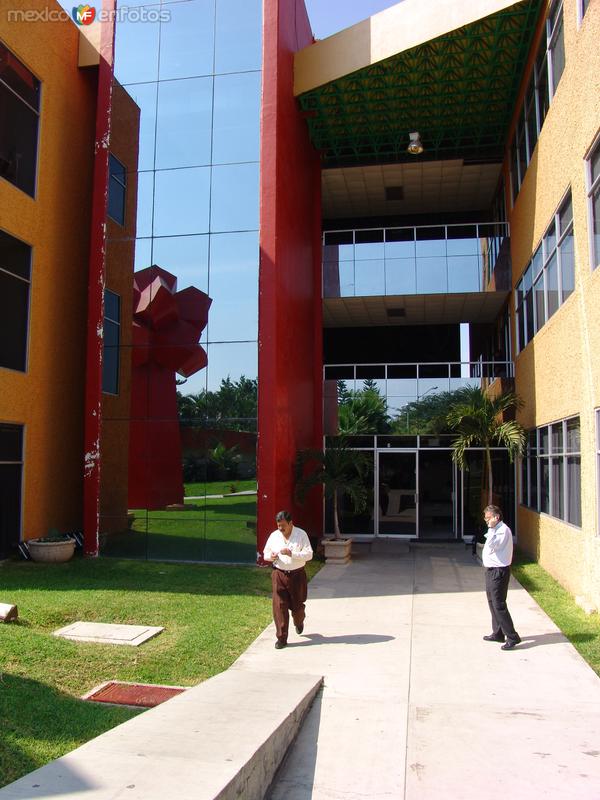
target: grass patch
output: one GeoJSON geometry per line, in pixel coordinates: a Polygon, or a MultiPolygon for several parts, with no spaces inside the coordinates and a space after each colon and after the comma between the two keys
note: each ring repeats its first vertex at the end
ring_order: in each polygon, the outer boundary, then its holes
{"type": "Polygon", "coordinates": [[[256,495],[226,496],[222,498],[204,497],[198,500],[189,500],[184,511],[147,511],[143,509],[133,509],[136,518],[130,531],[107,536],[102,548],[103,555],[127,558],[138,558],[189,561],[211,561],[237,563],[254,563],[256,559],[256,495]]]}
{"type": "Polygon", "coordinates": [[[193,483],[186,483],[184,486],[184,493],[185,497],[191,497],[195,496],[200,497],[207,495],[230,494],[232,486],[235,487],[235,492],[248,491],[257,491],[257,483],[256,479],[237,480],[232,479],[228,481],[213,482],[207,483],[203,482],[193,483]]]}
{"type": "MultiPolygon", "coordinates": [[[[84,702],[79,696],[107,679],[191,686],[227,668],[247,647],[271,620],[270,570],[253,567],[227,567],[119,561],[114,559],[75,560],[65,564],[37,564],[30,562],[6,562],[0,565],[2,599],[19,605],[19,622],[1,627],[0,680],[0,787],[141,712],[84,702]],[[163,633],[138,648],[70,642],[52,637],[51,632],[77,620],[165,626],[163,633]]],[[[306,568],[311,578],[322,564],[310,561],[306,568]]]]}
{"type": "Polygon", "coordinates": [[[522,553],[516,552],[512,567],[513,574],[564,634],[594,671],[600,676],[600,618],[596,615],[589,616],[576,604],[572,596],[537,563],[522,553]]]}

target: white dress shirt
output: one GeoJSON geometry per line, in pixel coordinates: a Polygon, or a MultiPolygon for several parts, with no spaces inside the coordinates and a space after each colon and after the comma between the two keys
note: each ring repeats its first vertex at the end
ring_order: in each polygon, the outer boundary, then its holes
{"type": "Polygon", "coordinates": [[[281,549],[289,548],[292,554],[291,556],[279,554],[273,563],[275,567],[287,571],[292,571],[303,568],[306,562],[312,559],[313,555],[313,551],[308,536],[304,530],[294,525],[288,540],[278,528],[270,534],[264,549],[264,556],[265,560],[271,560],[273,553],[280,553],[281,549]]]}
{"type": "Polygon", "coordinates": [[[495,527],[489,528],[485,536],[486,541],[482,553],[482,562],[484,567],[505,567],[510,565],[512,561],[513,549],[513,544],[512,533],[510,529],[504,522],[500,521],[495,527]]]}

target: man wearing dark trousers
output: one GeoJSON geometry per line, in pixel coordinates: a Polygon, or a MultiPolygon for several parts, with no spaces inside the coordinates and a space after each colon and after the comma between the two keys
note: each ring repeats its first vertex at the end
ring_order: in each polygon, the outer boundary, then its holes
{"type": "Polygon", "coordinates": [[[502,520],[502,513],[500,507],[493,505],[488,505],[484,510],[484,518],[488,529],[485,535],[485,543],[482,555],[482,562],[485,569],[487,599],[491,614],[492,622],[492,633],[483,637],[485,641],[502,642],[502,650],[511,650],[522,641],[514,627],[506,602],[513,551],[512,533],[510,529],[502,520]]]}
{"type": "Polygon", "coordinates": [[[276,649],[283,649],[287,644],[290,610],[298,635],[303,632],[305,616],[305,602],[307,598],[307,578],[304,566],[306,562],[312,559],[313,553],[308,536],[304,530],[294,526],[291,515],[288,511],[281,511],[276,514],[277,529],[270,534],[264,549],[264,559],[272,563],[272,586],[273,616],[276,628],[276,649]]]}

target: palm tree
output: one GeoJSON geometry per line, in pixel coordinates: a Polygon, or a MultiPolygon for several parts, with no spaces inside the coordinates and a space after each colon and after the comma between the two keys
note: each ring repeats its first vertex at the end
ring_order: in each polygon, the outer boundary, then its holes
{"type": "Polygon", "coordinates": [[[340,533],[338,506],[339,498],[344,494],[350,499],[354,513],[360,513],[365,509],[368,497],[368,490],[366,484],[366,477],[370,464],[369,459],[362,453],[348,447],[343,439],[330,446],[324,451],[316,450],[299,450],[296,461],[296,499],[302,504],[308,492],[315,486],[322,485],[326,497],[333,498],[334,540],[340,540],[340,533]]]}
{"type": "Polygon", "coordinates": [[[511,464],[514,458],[523,454],[526,441],[525,431],[519,423],[513,420],[504,420],[503,413],[519,409],[523,404],[521,400],[514,392],[505,392],[495,397],[490,397],[480,387],[466,387],[456,392],[456,400],[447,415],[447,421],[451,429],[457,431],[458,435],[453,445],[452,458],[460,468],[467,468],[466,452],[469,447],[482,447],[485,452],[485,462],[487,470],[488,496],[488,504],[492,504],[493,492],[493,483],[491,446],[506,446],[511,464]]]}

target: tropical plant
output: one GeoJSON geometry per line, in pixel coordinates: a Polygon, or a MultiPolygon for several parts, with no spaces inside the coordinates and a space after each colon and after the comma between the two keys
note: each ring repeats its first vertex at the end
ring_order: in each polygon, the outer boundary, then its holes
{"type": "Polygon", "coordinates": [[[242,375],[238,380],[234,381],[229,377],[223,379],[217,391],[203,390],[196,394],[184,395],[177,391],[178,412],[181,424],[209,428],[223,428],[231,430],[254,430],[256,425],[257,409],[257,378],[248,378],[242,375]]]}
{"type": "Polygon", "coordinates": [[[491,446],[502,446],[507,449],[510,461],[523,454],[526,441],[525,431],[517,421],[504,419],[505,413],[514,411],[522,406],[522,400],[513,392],[505,392],[497,396],[490,396],[479,387],[465,387],[457,391],[455,402],[447,414],[448,426],[458,434],[453,444],[453,459],[460,468],[468,468],[466,454],[467,448],[480,447],[484,449],[487,476],[488,504],[493,503],[493,478],[491,452],[491,446]]]}
{"type": "Polygon", "coordinates": [[[242,459],[239,449],[237,445],[227,448],[223,442],[218,442],[213,448],[208,451],[208,458],[219,467],[224,478],[232,476],[237,466],[242,459]]]}
{"type": "Polygon", "coordinates": [[[338,430],[341,435],[388,433],[390,429],[390,424],[386,399],[381,395],[377,386],[373,381],[365,380],[362,390],[348,390],[342,381],[338,391],[338,430]]]}
{"type": "Polygon", "coordinates": [[[408,403],[399,409],[397,414],[392,423],[392,433],[396,435],[411,434],[409,435],[440,434],[450,432],[447,420],[448,412],[457,400],[457,393],[462,390],[453,390],[428,395],[408,403]]]}
{"type": "Polygon", "coordinates": [[[349,499],[354,513],[361,513],[366,507],[368,496],[366,478],[370,465],[369,459],[364,453],[351,449],[344,440],[340,439],[327,447],[325,451],[317,450],[303,450],[298,452],[296,462],[296,499],[302,504],[308,493],[314,486],[322,485],[326,497],[333,499],[334,539],[338,541],[341,537],[338,506],[340,497],[345,494],[349,499]]]}

